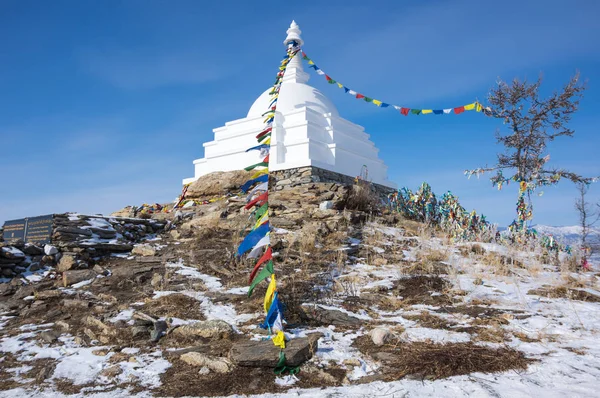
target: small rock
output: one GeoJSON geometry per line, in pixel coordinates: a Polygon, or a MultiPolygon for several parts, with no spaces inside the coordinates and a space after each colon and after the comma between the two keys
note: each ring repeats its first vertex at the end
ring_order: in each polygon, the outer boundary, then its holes
{"type": "Polygon", "coordinates": [[[149,245],[146,244],[142,245],[136,245],[131,252],[131,253],[135,255],[146,256],[154,256],[156,253],[156,249],[149,245]]]}
{"type": "Polygon", "coordinates": [[[49,256],[54,255],[58,253],[58,249],[52,245],[46,244],[44,247],[44,253],[49,256]]]}
{"type": "Polygon", "coordinates": [[[154,273],[153,275],[150,283],[152,287],[156,288],[154,289],[161,287],[163,283],[163,277],[162,275],[158,273],[154,273]]]}
{"type": "Polygon", "coordinates": [[[63,272],[62,276],[63,282],[63,286],[65,287],[87,280],[92,279],[96,277],[96,273],[92,270],[70,270],[63,272]]]}
{"type": "Polygon", "coordinates": [[[43,268],[41,264],[39,263],[34,263],[29,267],[29,271],[34,272],[39,270],[43,268]]]}
{"type": "Polygon", "coordinates": [[[60,333],[55,331],[45,331],[41,333],[40,334],[40,338],[46,342],[46,343],[50,344],[56,341],[60,335],[60,333]]]}
{"type": "Polygon", "coordinates": [[[108,378],[112,378],[117,376],[122,373],[122,371],[121,367],[117,365],[112,366],[105,369],[100,372],[100,375],[108,378]]]}
{"type": "Polygon", "coordinates": [[[356,358],[348,358],[350,359],[345,359],[343,362],[344,365],[349,366],[354,366],[356,367],[361,366],[361,361],[356,358]]]}
{"type": "Polygon", "coordinates": [[[100,275],[108,275],[108,271],[104,269],[104,268],[97,264],[93,266],[93,271],[100,275]]]}
{"type": "Polygon", "coordinates": [[[164,321],[158,321],[154,322],[154,327],[151,332],[151,341],[153,342],[157,342],[164,334],[167,330],[168,327],[166,322],[164,321]]]}
{"type": "Polygon", "coordinates": [[[113,364],[126,361],[129,359],[128,355],[121,352],[115,352],[109,359],[109,363],[113,363],[113,364]]]}
{"type": "Polygon", "coordinates": [[[208,367],[204,366],[198,371],[200,372],[197,372],[201,375],[206,375],[210,373],[210,369],[208,367]]]}
{"type": "Polygon", "coordinates": [[[334,202],[330,200],[326,200],[328,201],[324,201],[319,204],[319,209],[322,210],[329,210],[333,208],[334,204],[334,202]]]}
{"type": "Polygon", "coordinates": [[[227,338],[233,334],[233,328],[226,322],[222,320],[209,320],[181,326],[173,330],[173,334],[187,337],[191,337],[195,336],[207,338],[227,338]]]}
{"type": "Polygon", "coordinates": [[[41,300],[53,298],[60,297],[62,293],[60,290],[46,290],[44,291],[36,292],[34,295],[36,300],[41,300]]]}
{"type": "Polygon", "coordinates": [[[96,350],[92,351],[92,354],[98,356],[105,356],[107,355],[107,351],[103,350],[96,350]]]}
{"type": "Polygon", "coordinates": [[[62,302],[64,307],[67,308],[71,308],[75,309],[77,308],[84,309],[89,308],[90,303],[88,301],[76,299],[64,299],[62,302]]]}
{"type": "Polygon", "coordinates": [[[66,331],[65,332],[70,330],[70,325],[64,321],[60,320],[55,322],[55,326],[56,326],[62,330],[62,331],[66,331]]]}
{"type": "Polygon", "coordinates": [[[181,234],[178,230],[174,229],[175,230],[172,230],[168,233],[170,234],[172,238],[176,240],[181,238],[181,234]]]}
{"type": "Polygon", "coordinates": [[[373,261],[373,265],[378,266],[386,265],[388,262],[387,258],[379,257],[374,260],[373,261]]]}
{"type": "Polygon", "coordinates": [[[15,286],[8,283],[0,283],[0,296],[6,296],[14,294],[16,288],[15,286]]]}
{"type": "Polygon", "coordinates": [[[226,373],[230,371],[232,366],[231,362],[227,359],[222,357],[213,357],[197,352],[188,352],[190,353],[183,354],[180,359],[190,365],[195,366],[207,367],[209,369],[217,373],[226,373]]]}
{"type": "Polygon", "coordinates": [[[370,336],[374,344],[380,346],[384,344],[390,339],[392,335],[390,331],[386,328],[380,327],[374,329],[370,332],[370,336]]]}
{"type": "Polygon", "coordinates": [[[132,336],[134,339],[137,338],[144,338],[148,336],[149,332],[149,331],[148,327],[144,326],[135,326],[133,327],[132,328],[132,336]]]}
{"type": "Polygon", "coordinates": [[[77,262],[74,256],[65,254],[61,258],[56,267],[57,271],[60,272],[64,272],[72,269],[76,267],[77,263],[77,262]]]}

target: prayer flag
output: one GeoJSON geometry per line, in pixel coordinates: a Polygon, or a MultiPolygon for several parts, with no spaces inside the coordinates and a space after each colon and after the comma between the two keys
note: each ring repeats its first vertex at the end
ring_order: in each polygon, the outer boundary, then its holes
{"type": "Polygon", "coordinates": [[[464,108],[465,111],[472,110],[476,109],[475,108],[475,105],[477,104],[473,103],[471,104],[465,105],[464,108]]]}
{"type": "Polygon", "coordinates": [[[270,308],[273,301],[274,296],[276,289],[276,279],[274,273],[273,275],[272,273],[270,282],[265,295],[264,302],[264,308],[265,314],[268,314],[268,312],[270,308]]]}
{"type": "Polygon", "coordinates": [[[463,106],[459,107],[454,108],[454,113],[457,114],[463,113],[465,111],[465,107],[463,106]]]}
{"type": "Polygon", "coordinates": [[[428,114],[433,113],[433,110],[427,109],[423,110],[422,109],[422,114],[428,114]]]}
{"type": "Polygon", "coordinates": [[[238,247],[238,256],[242,255],[246,252],[252,249],[252,247],[259,241],[269,232],[270,226],[269,221],[256,229],[250,232],[244,239],[238,247]]]}
{"type": "Polygon", "coordinates": [[[248,294],[249,298],[250,297],[255,287],[261,282],[273,274],[274,270],[273,269],[273,262],[269,261],[265,267],[263,268],[252,282],[249,289],[248,294]]]}
{"type": "Polygon", "coordinates": [[[406,108],[402,107],[400,111],[404,116],[407,116],[409,114],[410,110],[410,108],[406,108]]]}

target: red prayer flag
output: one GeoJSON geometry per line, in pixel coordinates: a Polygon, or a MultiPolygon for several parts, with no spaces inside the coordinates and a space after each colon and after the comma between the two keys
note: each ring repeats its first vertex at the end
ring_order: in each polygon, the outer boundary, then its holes
{"type": "Polygon", "coordinates": [[[272,251],[271,247],[268,247],[268,248],[255,265],[254,268],[251,273],[249,279],[249,283],[253,283],[252,282],[259,269],[261,265],[271,259],[272,259],[272,251]]]}
{"type": "Polygon", "coordinates": [[[365,96],[359,93],[357,93],[356,97],[357,99],[361,99],[365,97],[365,96]]]}
{"type": "Polygon", "coordinates": [[[264,130],[255,137],[258,139],[259,139],[268,133],[272,131],[272,127],[270,127],[264,130]]]}
{"type": "Polygon", "coordinates": [[[244,208],[247,210],[251,208],[256,205],[261,206],[268,201],[268,191],[262,194],[247,204],[244,208]]]}
{"type": "Polygon", "coordinates": [[[268,163],[269,162],[269,158],[270,154],[268,155],[264,158],[262,162],[268,163]]]}
{"type": "Polygon", "coordinates": [[[328,81],[333,80],[327,75],[325,75],[326,80],[328,81]]]}
{"type": "Polygon", "coordinates": [[[406,108],[402,107],[400,111],[402,115],[407,116],[409,114],[410,110],[410,108],[406,108]]]}
{"type": "Polygon", "coordinates": [[[465,110],[464,106],[462,106],[460,107],[454,108],[454,113],[457,114],[463,113],[465,110]]]}

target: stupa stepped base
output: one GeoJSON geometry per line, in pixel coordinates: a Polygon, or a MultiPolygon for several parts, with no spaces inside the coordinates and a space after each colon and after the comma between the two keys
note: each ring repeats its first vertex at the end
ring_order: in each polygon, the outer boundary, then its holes
{"type": "MultiPolygon", "coordinates": [[[[287,187],[292,187],[304,184],[320,182],[326,182],[337,183],[345,185],[354,184],[356,176],[353,177],[314,166],[303,167],[283,170],[273,171],[269,173],[272,180],[274,180],[274,189],[277,191],[285,189],[287,187]]],[[[386,195],[395,191],[396,189],[373,183],[372,185],[377,193],[386,195]]]]}

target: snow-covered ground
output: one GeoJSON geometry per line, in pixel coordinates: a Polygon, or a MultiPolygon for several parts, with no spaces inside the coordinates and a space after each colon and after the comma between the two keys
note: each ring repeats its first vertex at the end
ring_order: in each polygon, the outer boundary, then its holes
{"type": "MultiPolygon", "coordinates": [[[[449,253],[445,263],[451,268],[446,278],[464,305],[483,303],[502,312],[506,322],[501,327],[511,338],[501,343],[474,340],[474,336],[466,332],[424,327],[410,317],[425,310],[462,327],[473,323],[473,318],[461,313],[446,313],[434,305],[417,304],[393,311],[377,311],[377,318],[362,310],[353,312],[341,307],[341,302],[334,299],[322,308],[339,310],[365,322],[365,326],[354,330],[342,330],[334,326],[288,329],[288,336],[292,338],[302,337],[313,332],[323,332],[317,353],[311,362],[322,369],[332,364],[348,369],[347,385],[327,388],[301,389],[294,386],[302,377],[312,377],[301,372],[296,376],[277,377],[272,393],[259,395],[263,397],[491,397],[596,397],[600,383],[600,303],[579,301],[566,298],[549,298],[527,293],[545,286],[564,286],[570,277],[570,285],[600,296],[599,255],[592,259],[593,271],[580,274],[562,274],[552,267],[544,264],[529,265],[531,256],[525,253],[514,253],[525,263],[524,267],[513,267],[507,274],[496,272],[479,257],[461,255],[455,246],[446,246],[441,240],[434,239],[404,250],[404,261],[414,262],[425,251],[437,250],[449,253]],[[407,378],[391,382],[374,382],[361,384],[361,379],[377,373],[382,364],[360,352],[353,344],[356,338],[367,334],[374,323],[397,328],[399,338],[405,342],[426,341],[435,343],[470,342],[492,347],[511,346],[535,360],[526,370],[490,374],[476,373],[437,380],[414,380],[407,378]]],[[[171,365],[159,349],[143,353],[136,349],[125,348],[126,359],[111,364],[112,352],[104,355],[97,354],[108,347],[99,344],[93,347],[80,347],[69,333],[62,333],[59,344],[49,345],[37,339],[40,334],[50,329],[53,324],[25,325],[16,333],[5,328],[10,317],[0,316],[0,352],[13,354],[20,361],[48,358],[56,360],[56,366],[48,381],[64,378],[77,385],[95,383],[72,396],[105,397],[119,397],[132,396],[129,390],[119,384],[133,381],[147,390],[134,395],[142,398],[152,396],[151,389],[160,385],[162,375],[171,365]],[[119,367],[120,373],[114,380],[102,375],[112,366],[119,367]]],[[[245,294],[247,286],[224,287],[218,277],[204,274],[182,260],[167,265],[174,273],[203,283],[207,291],[154,291],[154,298],[179,293],[195,299],[207,319],[221,319],[231,324],[238,333],[252,333],[252,327],[241,325],[261,314],[239,314],[232,304],[214,304],[209,294],[245,294]]],[[[399,264],[390,263],[375,265],[365,258],[351,258],[342,271],[333,273],[332,278],[355,278],[357,295],[368,294],[377,288],[388,289],[396,282],[407,276],[399,264]]],[[[381,233],[380,241],[375,245],[370,240],[369,247],[379,256],[384,257],[406,240],[401,229],[371,225],[370,233],[381,233]]],[[[51,388],[40,390],[18,387],[0,392],[0,397],[59,397],[66,396],[51,388]]],[[[545,227],[537,230],[574,240],[577,229],[567,228],[552,229],[545,227]]],[[[29,364],[8,368],[13,380],[26,383],[22,375],[30,370],[29,364]]],[[[112,321],[131,321],[134,306],[123,309],[112,321]]],[[[488,253],[508,254],[507,249],[497,245],[483,245],[488,253]]],[[[348,244],[354,246],[366,244],[354,238],[348,244]]],[[[175,323],[184,324],[190,320],[174,319],[175,323]]],[[[73,290],[85,289],[87,285],[78,285],[73,290]]]]}

